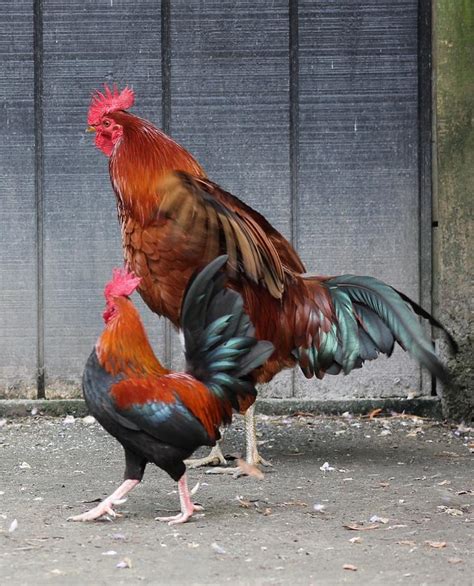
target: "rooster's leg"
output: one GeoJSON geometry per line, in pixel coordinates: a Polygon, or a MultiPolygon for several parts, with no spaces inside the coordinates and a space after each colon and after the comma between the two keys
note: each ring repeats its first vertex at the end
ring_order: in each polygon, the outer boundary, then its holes
{"type": "Polygon", "coordinates": [[[90,521],[98,519],[105,515],[109,515],[116,518],[117,514],[114,510],[112,506],[124,503],[126,499],[123,499],[133,488],[139,484],[140,480],[134,479],[126,479],[117,490],[91,510],[79,515],[69,517],[68,520],[73,521],[90,521]]]}
{"type": "MultiPolygon", "coordinates": [[[[246,412],[244,416],[245,420],[246,450],[246,463],[252,466],[262,465],[265,466],[272,466],[272,464],[261,457],[258,451],[257,442],[255,423],[255,404],[253,404],[246,412]]],[[[217,468],[213,468],[207,471],[208,474],[230,474],[237,478],[240,476],[247,474],[238,467],[219,467],[217,468]]]]}
{"type": "Polygon", "coordinates": [[[171,527],[171,525],[184,523],[192,516],[194,512],[203,510],[202,506],[196,505],[192,502],[190,493],[187,484],[187,477],[185,472],[178,482],[178,489],[181,507],[181,511],[178,515],[165,517],[157,517],[156,520],[167,522],[171,527]]]}
{"type": "Polygon", "coordinates": [[[246,412],[244,416],[245,420],[246,436],[246,462],[251,465],[255,466],[259,464],[266,466],[272,466],[272,464],[261,457],[258,451],[257,442],[255,420],[255,402],[246,412]]]}
{"type": "MultiPolygon", "coordinates": [[[[220,442],[218,442],[212,449],[208,456],[199,459],[195,459],[185,460],[185,464],[190,468],[196,468],[206,466],[215,466],[219,465],[225,466],[227,463],[223,454],[220,447],[220,442]]],[[[221,436],[223,433],[221,430],[221,436]]]]}

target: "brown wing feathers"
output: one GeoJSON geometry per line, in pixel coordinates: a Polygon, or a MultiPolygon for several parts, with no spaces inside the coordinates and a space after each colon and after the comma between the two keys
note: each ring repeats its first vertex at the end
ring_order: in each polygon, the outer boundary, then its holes
{"type": "Polygon", "coordinates": [[[231,209],[215,198],[216,186],[183,172],[175,172],[166,176],[158,187],[160,195],[159,213],[176,222],[180,229],[188,233],[190,238],[205,242],[205,261],[211,260],[219,252],[224,252],[229,256],[228,265],[229,276],[235,279],[242,271],[238,269],[240,264],[246,276],[256,283],[262,282],[274,298],[281,298],[284,290],[285,282],[285,272],[279,255],[273,243],[254,219],[247,215],[231,209]]]}

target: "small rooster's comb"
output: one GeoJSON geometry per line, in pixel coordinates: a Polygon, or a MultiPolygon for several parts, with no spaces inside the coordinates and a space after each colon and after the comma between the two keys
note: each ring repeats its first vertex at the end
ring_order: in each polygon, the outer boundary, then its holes
{"type": "Polygon", "coordinates": [[[127,110],[133,105],[135,96],[133,90],[127,86],[120,92],[115,84],[114,85],[112,90],[104,83],[104,92],[96,91],[92,98],[88,113],[88,124],[93,126],[99,123],[102,117],[106,114],[121,110],[127,110]]]}
{"type": "Polygon", "coordinates": [[[113,297],[128,296],[134,292],[138,286],[141,280],[140,278],[135,276],[134,272],[130,272],[126,269],[114,269],[113,272],[112,278],[106,285],[104,291],[104,295],[107,301],[113,297]]]}

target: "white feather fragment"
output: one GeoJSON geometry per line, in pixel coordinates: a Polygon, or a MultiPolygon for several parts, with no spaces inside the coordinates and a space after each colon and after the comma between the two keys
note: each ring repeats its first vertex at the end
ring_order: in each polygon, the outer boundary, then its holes
{"type": "Polygon", "coordinates": [[[17,519],[14,519],[10,525],[8,531],[10,532],[8,533],[13,533],[17,528],[18,527],[18,523],[17,519]]]}

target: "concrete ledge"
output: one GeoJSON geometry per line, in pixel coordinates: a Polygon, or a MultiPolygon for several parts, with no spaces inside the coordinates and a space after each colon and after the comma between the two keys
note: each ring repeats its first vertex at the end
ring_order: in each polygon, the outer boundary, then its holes
{"type": "Polygon", "coordinates": [[[388,414],[392,411],[399,413],[404,412],[430,418],[442,419],[441,403],[437,397],[425,397],[427,398],[410,399],[396,398],[374,399],[369,398],[346,400],[315,400],[293,399],[262,399],[257,402],[257,412],[269,415],[289,415],[300,412],[317,414],[338,415],[347,412],[357,415],[365,414],[379,408],[388,414]]]}
{"type": "MultiPolygon", "coordinates": [[[[257,412],[269,415],[289,415],[302,412],[307,413],[337,415],[347,411],[357,415],[368,413],[372,410],[379,408],[388,413],[392,411],[409,413],[421,416],[442,419],[441,403],[436,397],[413,399],[391,398],[381,399],[325,400],[279,399],[262,399],[257,402],[257,412]]],[[[80,417],[87,415],[88,411],[84,401],[79,399],[75,400],[52,399],[50,400],[0,400],[0,417],[21,417],[30,416],[33,409],[39,414],[61,417],[68,414],[80,417]]]]}

